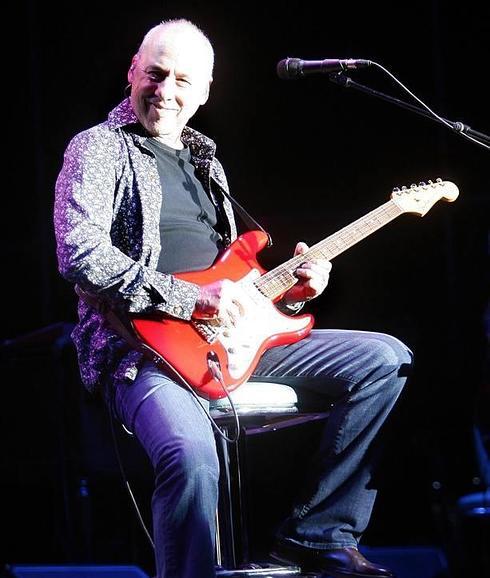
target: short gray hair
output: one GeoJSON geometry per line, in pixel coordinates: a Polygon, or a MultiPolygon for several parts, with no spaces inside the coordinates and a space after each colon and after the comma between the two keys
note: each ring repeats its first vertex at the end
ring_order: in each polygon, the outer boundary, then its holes
{"type": "Polygon", "coordinates": [[[153,39],[154,35],[159,35],[168,30],[168,31],[180,33],[194,36],[202,45],[203,48],[209,59],[210,75],[211,77],[212,75],[214,64],[214,50],[210,41],[206,35],[197,25],[186,19],[169,19],[161,22],[157,25],[151,28],[145,35],[138,49],[138,54],[140,54],[153,39]]]}

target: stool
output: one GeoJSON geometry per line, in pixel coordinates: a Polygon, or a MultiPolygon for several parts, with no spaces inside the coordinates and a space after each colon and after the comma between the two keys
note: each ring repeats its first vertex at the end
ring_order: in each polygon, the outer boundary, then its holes
{"type": "MultiPolygon", "coordinates": [[[[217,577],[255,577],[298,576],[302,570],[297,566],[287,566],[250,562],[249,557],[249,550],[247,528],[247,513],[244,462],[246,436],[258,435],[309,422],[328,418],[328,412],[316,413],[299,413],[296,392],[289,386],[274,382],[246,382],[230,394],[240,421],[240,436],[238,442],[234,444],[229,443],[217,433],[216,438],[220,467],[219,503],[217,517],[216,555],[217,577]]],[[[234,413],[228,398],[211,401],[210,408],[211,414],[222,433],[228,437],[233,436],[236,427],[234,413]]]]}

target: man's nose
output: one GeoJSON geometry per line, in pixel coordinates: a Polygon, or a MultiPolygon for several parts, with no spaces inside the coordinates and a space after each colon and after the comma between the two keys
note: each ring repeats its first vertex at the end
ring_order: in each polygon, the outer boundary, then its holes
{"type": "Polygon", "coordinates": [[[175,78],[169,75],[159,83],[158,87],[156,92],[164,101],[173,100],[175,99],[175,95],[176,85],[175,78]]]}

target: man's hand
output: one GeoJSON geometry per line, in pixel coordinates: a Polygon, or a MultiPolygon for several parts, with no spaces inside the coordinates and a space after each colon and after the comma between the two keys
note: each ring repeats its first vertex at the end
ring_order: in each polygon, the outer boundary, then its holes
{"type": "MultiPolygon", "coordinates": [[[[329,280],[329,276],[332,266],[330,262],[325,259],[310,259],[303,263],[296,269],[295,274],[299,280],[297,284],[286,292],[283,298],[287,304],[291,304],[310,300],[318,296],[323,292],[327,285],[329,280]]],[[[307,252],[309,248],[307,244],[303,242],[299,242],[296,247],[294,255],[301,255],[307,252]]]]}
{"type": "Polygon", "coordinates": [[[240,317],[244,315],[247,298],[246,294],[240,286],[229,280],[225,279],[201,286],[200,291],[192,317],[196,319],[208,320],[213,319],[219,320],[224,326],[235,326],[238,322],[240,317]]]}

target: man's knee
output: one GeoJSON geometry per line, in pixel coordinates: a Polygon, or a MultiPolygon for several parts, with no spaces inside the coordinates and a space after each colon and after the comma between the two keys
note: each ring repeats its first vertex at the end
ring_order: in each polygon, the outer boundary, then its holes
{"type": "Polygon", "coordinates": [[[383,396],[392,397],[395,399],[399,396],[411,371],[413,363],[413,355],[409,348],[402,342],[393,336],[385,334],[374,334],[369,344],[371,363],[370,371],[368,371],[368,383],[382,385],[379,391],[383,392],[383,396]]]}
{"type": "Polygon", "coordinates": [[[379,364],[387,368],[393,368],[398,377],[405,377],[409,375],[413,364],[413,353],[402,341],[388,334],[376,334],[374,350],[379,364]]]}

